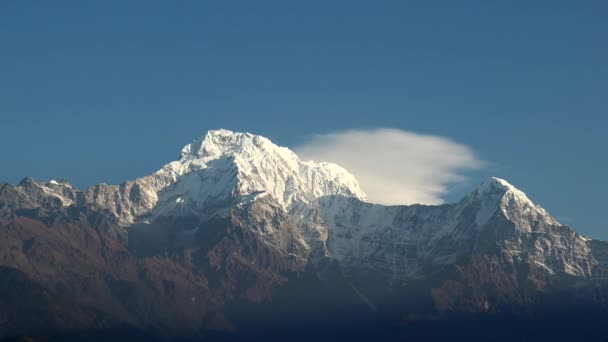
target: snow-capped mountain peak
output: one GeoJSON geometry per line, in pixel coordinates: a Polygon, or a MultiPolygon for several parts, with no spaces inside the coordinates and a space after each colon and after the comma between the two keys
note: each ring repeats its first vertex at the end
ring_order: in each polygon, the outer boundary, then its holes
{"type": "Polygon", "coordinates": [[[326,163],[302,162],[290,149],[275,145],[268,138],[248,133],[240,133],[222,129],[209,131],[204,137],[185,146],[181,151],[180,158],[167,164],[154,174],[124,184],[125,190],[109,188],[112,192],[121,192],[121,203],[117,203],[111,198],[93,191],[93,201],[104,206],[117,207],[114,211],[125,224],[136,221],[138,216],[148,216],[209,213],[210,208],[220,205],[229,205],[264,195],[272,196],[273,201],[287,210],[295,203],[300,202],[310,203],[321,197],[338,195],[365,200],[365,195],[354,176],[338,165],[326,163]],[[136,196],[131,197],[132,190],[126,191],[136,184],[136,196]]]}
{"type": "Polygon", "coordinates": [[[495,177],[490,177],[481,183],[477,189],[481,192],[487,191],[491,191],[493,189],[501,189],[505,191],[507,191],[515,189],[515,187],[503,179],[495,177]]]}
{"type": "Polygon", "coordinates": [[[491,177],[480,184],[477,189],[466,198],[464,202],[476,202],[479,207],[476,216],[477,224],[480,226],[484,224],[499,210],[506,218],[515,223],[518,228],[529,231],[539,222],[552,225],[559,225],[559,222],[552,217],[545,209],[531,201],[525,193],[509,183],[506,180],[495,177],[491,177]]]}
{"type": "Polygon", "coordinates": [[[187,158],[200,159],[214,159],[223,155],[244,153],[252,155],[256,150],[267,149],[271,149],[275,147],[269,139],[249,133],[244,133],[234,132],[223,129],[209,131],[204,137],[196,140],[190,144],[186,145],[182,150],[181,159],[187,158]]]}
{"type": "Polygon", "coordinates": [[[354,177],[338,165],[326,163],[303,162],[289,149],[275,145],[269,139],[248,133],[215,130],[185,146],[178,159],[165,165],[155,173],[117,186],[102,184],[91,187],[83,193],[64,182],[37,183],[30,179],[24,180],[14,191],[12,203],[25,207],[45,206],[51,208],[69,207],[73,204],[91,206],[117,216],[121,225],[132,228],[134,223],[164,224],[185,221],[198,223],[186,232],[175,231],[180,241],[219,216],[256,234],[266,244],[301,259],[322,260],[327,257],[335,259],[346,269],[364,269],[385,274],[395,279],[424,277],[429,269],[437,270],[457,262],[472,251],[497,251],[511,262],[520,262],[522,255],[551,272],[589,276],[595,262],[589,253],[589,239],[580,237],[569,228],[562,226],[542,208],[531,201],[524,193],[503,179],[489,178],[458,203],[435,206],[385,206],[363,202],[365,195],[354,177]]]}
{"type": "Polygon", "coordinates": [[[280,204],[287,207],[297,201],[309,202],[321,196],[340,195],[365,199],[365,195],[354,177],[344,169],[335,164],[304,162],[300,161],[296,154],[287,148],[275,145],[268,138],[248,133],[239,133],[222,129],[209,131],[204,138],[196,141],[184,147],[178,165],[178,170],[186,170],[190,172],[204,169],[208,172],[213,172],[209,167],[209,163],[222,159],[229,159],[237,179],[237,194],[244,195],[255,193],[269,193],[280,204]]]}

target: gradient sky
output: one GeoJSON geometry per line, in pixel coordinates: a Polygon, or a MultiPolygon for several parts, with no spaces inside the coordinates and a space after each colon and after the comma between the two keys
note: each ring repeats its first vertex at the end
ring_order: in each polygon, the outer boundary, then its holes
{"type": "Polygon", "coordinates": [[[0,179],[14,183],[29,175],[39,179],[64,178],[81,187],[99,182],[117,183],[149,173],[176,157],[182,146],[211,129],[224,128],[266,135],[279,145],[296,146],[313,134],[382,127],[442,136],[472,147],[479,157],[491,164],[470,175],[468,182],[455,188],[448,200],[457,198],[490,175],[508,179],[561,221],[590,236],[608,239],[608,226],[604,220],[608,194],[608,133],[608,3],[604,1],[183,1],[176,2],[134,1],[0,1],[0,179]]]}

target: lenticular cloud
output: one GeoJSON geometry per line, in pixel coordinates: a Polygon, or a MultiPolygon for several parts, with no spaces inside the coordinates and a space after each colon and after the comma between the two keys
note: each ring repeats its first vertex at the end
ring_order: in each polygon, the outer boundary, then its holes
{"type": "Polygon", "coordinates": [[[372,130],[352,130],[312,136],[308,141],[294,149],[302,160],[326,161],[341,165],[353,174],[358,179],[370,202],[385,204],[440,204],[450,185],[464,180],[464,173],[481,167],[483,163],[478,158],[470,147],[440,136],[426,135],[395,129],[374,129],[372,130]]]}

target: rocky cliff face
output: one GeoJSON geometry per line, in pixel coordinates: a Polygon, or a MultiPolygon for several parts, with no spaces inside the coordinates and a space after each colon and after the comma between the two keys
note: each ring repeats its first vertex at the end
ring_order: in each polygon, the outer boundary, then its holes
{"type": "MultiPolygon", "coordinates": [[[[314,308],[328,312],[350,308],[373,315],[389,314],[398,323],[405,317],[469,312],[480,313],[517,313],[533,311],[554,302],[553,293],[579,299],[593,308],[605,308],[608,261],[608,244],[580,235],[557,221],[505,180],[490,178],[457,203],[437,206],[385,206],[369,203],[354,177],[338,165],[300,161],[294,153],[260,136],[223,130],[209,132],[204,138],[185,146],[177,159],[151,175],[117,185],[97,185],[81,191],[64,181],[39,182],[25,178],[18,186],[0,183],[0,265],[32,283],[36,291],[47,291],[55,306],[63,318],[65,308],[79,307],[88,320],[69,319],[72,325],[50,323],[39,331],[105,328],[113,324],[163,334],[199,335],[212,330],[237,330],[251,321],[252,313],[259,311],[296,313],[314,308]]],[[[27,333],[27,324],[18,329],[12,323],[3,332],[27,333]]]]}

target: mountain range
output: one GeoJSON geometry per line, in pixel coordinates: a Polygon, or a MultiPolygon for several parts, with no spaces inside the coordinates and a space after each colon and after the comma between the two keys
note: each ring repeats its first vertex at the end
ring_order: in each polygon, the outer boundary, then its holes
{"type": "Polygon", "coordinates": [[[355,177],[338,165],[300,160],[295,153],[260,136],[215,129],[184,147],[177,158],[150,175],[117,185],[97,184],[81,190],[64,181],[23,179],[17,186],[0,182],[0,336],[109,337],[198,339],[261,336],[313,339],[352,336],[356,337],[487,336],[502,330],[503,336],[608,337],[602,321],[608,317],[608,243],[584,236],[558,221],[505,179],[489,178],[456,203],[439,205],[382,205],[370,203],[355,177]]]}

